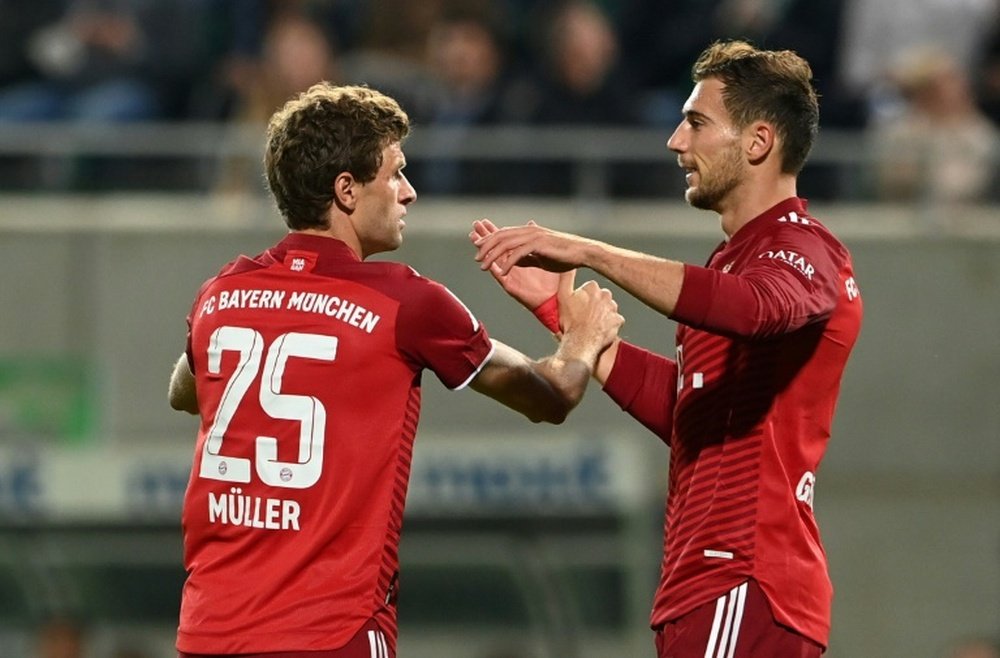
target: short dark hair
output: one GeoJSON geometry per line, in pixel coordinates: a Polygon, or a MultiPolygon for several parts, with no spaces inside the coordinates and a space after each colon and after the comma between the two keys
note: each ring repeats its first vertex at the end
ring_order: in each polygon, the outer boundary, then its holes
{"type": "Polygon", "coordinates": [[[818,132],[819,118],[818,97],[812,83],[812,70],[807,61],[791,50],[774,51],[761,50],[744,41],[717,41],[703,51],[692,68],[692,79],[697,82],[714,77],[724,83],[723,102],[737,127],[742,128],[757,120],[764,120],[773,124],[781,139],[782,172],[798,174],[804,165],[818,132]]]}
{"type": "Polygon", "coordinates": [[[268,185],[285,222],[291,230],[328,227],[326,214],[334,200],[333,182],[340,173],[347,172],[364,184],[373,180],[382,164],[382,151],[388,145],[405,140],[410,130],[409,118],[394,99],[366,86],[336,86],[322,81],[289,101],[271,117],[267,130],[265,164],[268,185]]]}

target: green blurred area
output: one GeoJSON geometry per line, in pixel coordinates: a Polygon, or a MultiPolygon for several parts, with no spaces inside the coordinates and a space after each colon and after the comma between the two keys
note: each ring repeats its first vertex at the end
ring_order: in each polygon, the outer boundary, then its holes
{"type": "Polygon", "coordinates": [[[42,441],[64,445],[80,445],[92,442],[97,432],[100,401],[97,380],[93,365],[83,358],[64,354],[22,356],[0,355],[0,434],[5,442],[20,440],[42,441]]]}

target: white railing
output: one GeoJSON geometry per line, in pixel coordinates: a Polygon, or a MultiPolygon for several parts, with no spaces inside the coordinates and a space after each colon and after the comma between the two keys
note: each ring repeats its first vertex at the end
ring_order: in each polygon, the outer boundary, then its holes
{"type": "MultiPolygon", "coordinates": [[[[484,128],[451,128],[415,126],[407,145],[407,156],[411,164],[448,161],[510,163],[553,162],[573,167],[571,196],[600,199],[610,195],[609,177],[613,167],[622,164],[674,165],[674,156],[665,148],[670,128],[547,127],[529,126],[503,126],[484,128]]],[[[0,123],[0,161],[30,160],[55,161],[90,156],[110,159],[175,160],[174,166],[188,169],[192,187],[211,187],[219,164],[232,157],[260,160],[263,148],[263,126],[197,122],[191,123],[101,124],[52,123],[0,123]]],[[[808,167],[831,167],[849,170],[871,164],[873,151],[862,132],[823,131],[811,155],[808,167]]],[[[70,177],[45,176],[39,185],[48,189],[71,189],[74,181],[70,177]]],[[[155,179],[149,189],[156,189],[155,179]]],[[[30,176],[25,186],[31,186],[30,176]]]]}

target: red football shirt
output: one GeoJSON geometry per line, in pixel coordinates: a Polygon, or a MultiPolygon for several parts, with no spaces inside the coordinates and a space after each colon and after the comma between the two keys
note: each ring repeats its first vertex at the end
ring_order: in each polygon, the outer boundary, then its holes
{"type": "Polygon", "coordinates": [[[183,590],[177,648],[190,653],[230,653],[333,649],[341,646],[374,616],[394,646],[396,628],[394,596],[402,515],[419,412],[421,371],[430,368],[448,388],[463,388],[491,355],[492,345],[485,330],[455,296],[444,287],[397,263],[362,262],[340,240],[294,233],[254,259],[240,257],[203,285],[190,314],[188,354],[196,379],[201,421],[183,512],[185,566],[189,574],[183,590]]]}
{"type": "Polygon", "coordinates": [[[624,343],[604,389],[624,408],[671,445],[662,572],[650,621],[656,627],[716,598],[748,578],[756,579],[768,598],[777,620],[825,646],[828,641],[832,592],[825,555],[813,511],[813,493],[818,467],[826,449],[843,370],[861,327],[862,304],[848,251],[828,230],[806,212],[804,201],[793,197],[750,221],[714,251],[706,267],[685,266],[685,278],[673,318],[678,321],[676,362],[624,343]]]}

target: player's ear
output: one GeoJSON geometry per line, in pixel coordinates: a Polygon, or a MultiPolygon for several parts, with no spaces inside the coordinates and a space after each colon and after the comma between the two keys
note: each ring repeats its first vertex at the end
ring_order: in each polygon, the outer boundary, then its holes
{"type": "Polygon", "coordinates": [[[334,179],[333,186],[334,198],[336,205],[346,212],[352,212],[355,208],[357,204],[357,195],[358,181],[348,172],[342,172],[334,179]]]}
{"type": "Polygon", "coordinates": [[[773,149],[775,145],[776,136],[776,132],[773,125],[764,121],[758,121],[751,124],[744,133],[745,137],[744,142],[747,156],[751,163],[757,164],[764,160],[773,149]]]}

